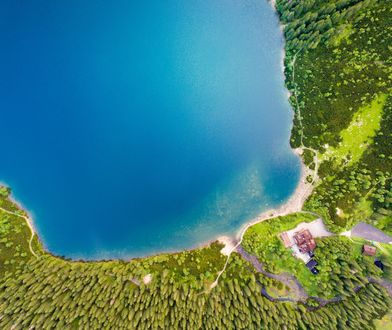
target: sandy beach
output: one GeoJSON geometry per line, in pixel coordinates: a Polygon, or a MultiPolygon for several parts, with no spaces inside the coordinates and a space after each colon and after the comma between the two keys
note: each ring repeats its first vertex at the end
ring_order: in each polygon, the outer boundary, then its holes
{"type": "MultiPolygon", "coordinates": [[[[246,231],[249,227],[263,221],[280,216],[283,216],[301,211],[305,200],[311,195],[314,186],[305,179],[310,175],[313,177],[316,175],[313,171],[306,167],[302,160],[301,165],[301,175],[300,180],[295,191],[288,201],[276,209],[267,210],[245,224],[240,229],[235,237],[224,236],[218,237],[218,241],[226,246],[220,251],[225,255],[230,255],[241,242],[246,231]]],[[[298,148],[293,150],[298,156],[302,154],[302,148],[298,148]]]]}
{"type": "MultiPolygon", "coordinates": [[[[246,231],[249,227],[263,221],[280,216],[283,216],[301,211],[304,203],[312,192],[314,185],[317,179],[317,172],[313,171],[307,167],[305,165],[301,157],[301,175],[300,180],[295,191],[288,201],[276,209],[271,209],[262,213],[242,226],[235,237],[223,236],[218,237],[217,240],[226,246],[221,251],[224,255],[229,256],[237,247],[241,242],[246,231]],[[307,182],[306,178],[310,175],[313,178],[312,183],[307,182]]],[[[281,51],[281,67],[282,73],[284,76],[285,68],[285,50],[284,47],[281,51]]],[[[303,153],[303,148],[297,148],[292,151],[300,157],[303,153]]],[[[269,0],[270,4],[276,12],[276,0],[269,0]]],[[[287,89],[287,100],[293,94],[287,89]]],[[[284,27],[281,23],[280,28],[283,34],[284,27]]]]}

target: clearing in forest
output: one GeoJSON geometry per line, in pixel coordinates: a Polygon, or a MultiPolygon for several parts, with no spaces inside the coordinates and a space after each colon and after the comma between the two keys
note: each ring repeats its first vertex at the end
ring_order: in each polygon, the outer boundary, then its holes
{"type": "Polygon", "coordinates": [[[377,131],[379,130],[382,116],[382,111],[387,99],[388,95],[383,93],[376,96],[371,103],[362,107],[355,113],[349,126],[341,131],[340,135],[341,137],[341,141],[338,147],[329,147],[325,153],[321,157],[322,160],[333,159],[339,164],[343,162],[350,164],[357,162],[361,157],[366,148],[371,142],[377,131]]]}

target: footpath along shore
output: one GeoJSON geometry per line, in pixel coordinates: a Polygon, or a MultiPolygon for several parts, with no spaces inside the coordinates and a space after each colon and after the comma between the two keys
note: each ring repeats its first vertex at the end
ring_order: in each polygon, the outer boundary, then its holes
{"type": "MultiPolygon", "coordinates": [[[[244,234],[249,227],[256,224],[269,219],[302,211],[304,203],[313,191],[314,184],[308,182],[306,177],[311,176],[314,183],[317,179],[317,173],[308,168],[302,161],[301,172],[301,176],[296,189],[287,202],[275,209],[267,210],[245,224],[241,228],[235,237],[223,236],[218,237],[218,241],[226,246],[221,251],[224,255],[228,256],[241,244],[244,234]]],[[[298,148],[293,151],[300,156],[302,153],[302,148],[298,148]]]]}
{"type": "MultiPolygon", "coordinates": [[[[222,236],[216,239],[224,245],[221,251],[223,255],[227,256],[225,264],[221,271],[219,271],[215,280],[211,285],[209,289],[213,289],[218,283],[221,276],[226,269],[232,252],[236,251],[240,247],[245,233],[249,227],[266,220],[302,211],[303,204],[312,192],[318,177],[317,172],[318,165],[316,165],[316,170],[314,171],[305,166],[302,157],[301,160],[301,176],[299,182],[295,191],[288,201],[278,208],[265,211],[247,223],[241,228],[236,237],[222,236]],[[308,176],[312,178],[311,182],[306,181],[308,176]]],[[[298,148],[293,150],[299,157],[303,152],[303,148],[298,148]]]]}

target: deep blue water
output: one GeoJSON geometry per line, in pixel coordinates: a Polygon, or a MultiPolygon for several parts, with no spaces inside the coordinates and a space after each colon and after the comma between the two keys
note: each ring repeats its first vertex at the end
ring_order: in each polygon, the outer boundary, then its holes
{"type": "Polygon", "coordinates": [[[1,143],[0,180],[11,186],[16,197],[34,216],[35,225],[44,244],[52,253],[77,258],[129,257],[193,247],[220,234],[233,233],[245,222],[262,211],[285,202],[294,190],[300,174],[299,160],[288,147],[292,116],[287,99],[281,65],[282,37],[276,16],[266,0],[189,0],[107,1],[97,0],[75,1],[44,0],[28,1],[0,1],[0,137],[1,143]]]}

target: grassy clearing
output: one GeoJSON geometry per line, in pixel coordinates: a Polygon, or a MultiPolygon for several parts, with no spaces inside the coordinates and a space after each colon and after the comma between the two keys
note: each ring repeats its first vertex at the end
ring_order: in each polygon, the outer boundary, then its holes
{"type": "Polygon", "coordinates": [[[385,330],[392,329],[392,311],[387,314],[380,320],[376,320],[374,321],[374,325],[376,330],[385,330]]]}
{"type": "Polygon", "coordinates": [[[247,235],[254,233],[261,236],[266,240],[270,239],[270,238],[274,237],[281,232],[289,230],[295,227],[302,222],[310,222],[318,218],[312,214],[306,213],[295,213],[286,216],[270,219],[259,223],[249,228],[246,234],[247,235]]]}
{"type": "Polygon", "coordinates": [[[341,26],[340,26],[336,34],[330,39],[329,44],[330,44],[334,47],[335,47],[339,46],[344,40],[346,43],[350,43],[349,37],[354,31],[352,24],[346,24],[341,26]]]}
{"type": "MultiPolygon", "coordinates": [[[[345,19],[337,26],[327,42],[310,51],[302,51],[296,55],[294,76],[288,68],[286,75],[288,79],[287,85],[296,97],[291,100],[294,106],[300,108],[303,135],[300,135],[298,121],[294,127],[291,142],[293,146],[299,146],[301,141],[307,146],[317,150],[321,161],[318,173],[319,177],[318,185],[305,205],[306,209],[322,215],[329,230],[338,233],[360,221],[366,221],[387,232],[391,232],[392,216],[386,212],[391,209],[392,194],[391,179],[392,158],[391,151],[392,123],[392,86],[391,73],[392,53],[390,47],[392,40],[392,27],[390,18],[392,13],[391,0],[386,1],[374,1],[373,5],[365,10],[354,20],[345,19]],[[342,213],[336,214],[337,208],[342,209],[342,213]]],[[[287,19],[297,28],[297,20],[293,18],[291,4],[284,2],[287,7],[287,19]]]]}
{"type": "Polygon", "coordinates": [[[265,270],[272,273],[277,273],[288,272],[294,274],[298,278],[300,282],[306,285],[307,291],[313,294],[317,294],[317,287],[312,284],[310,280],[312,275],[301,261],[295,258],[291,255],[291,250],[284,247],[281,241],[278,237],[280,233],[294,228],[299,224],[303,222],[310,222],[316,219],[315,215],[304,213],[297,213],[287,216],[274,218],[260,223],[253,226],[248,229],[244,236],[243,247],[250,253],[257,256],[264,266],[265,270]]]}
{"type": "Polygon", "coordinates": [[[347,165],[358,162],[361,157],[371,143],[373,138],[378,130],[379,130],[382,116],[382,111],[387,99],[388,94],[379,94],[371,103],[361,108],[355,113],[351,122],[347,128],[342,130],[340,134],[341,141],[338,147],[329,147],[321,157],[321,160],[334,160],[339,164],[343,163],[347,165]]]}
{"type": "Polygon", "coordinates": [[[282,232],[295,228],[299,224],[303,222],[310,222],[316,219],[315,215],[304,213],[296,213],[283,217],[279,217],[262,222],[251,227],[246,231],[242,245],[247,251],[258,256],[263,263],[266,270],[270,272],[278,273],[282,272],[295,270],[295,272],[301,272],[306,269],[303,264],[296,259],[292,257],[290,250],[285,248],[278,236],[282,232]]]}
{"type": "MultiPolygon", "coordinates": [[[[361,251],[363,241],[354,240],[343,237],[327,237],[316,239],[317,245],[315,252],[315,257],[318,262],[320,272],[316,277],[308,270],[303,262],[292,255],[291,250],[284,247],[281,241],[278,237],[278,234],[284,231],[295,228],[299,223],[313,221],[315,217],[308,214],[297,213],[286,217],[281,217],[260,223],[248,229],[244,236],[243,247],[250,253],[258,257],[267,271],[277,274],[285,272],[294,275],[306,290],[309,295],[330,298],[337,295],[346,295],[354,290],[355,286],[367,284],[366,276],[382,276],[381,272],[374,264],[374,259],[369,257],[362,256],[361,251]]],[[[274,293],[272,288],[267,289],[274,293]]],[[[384,253],[380,249],[380,254],[384,253]]]]}

